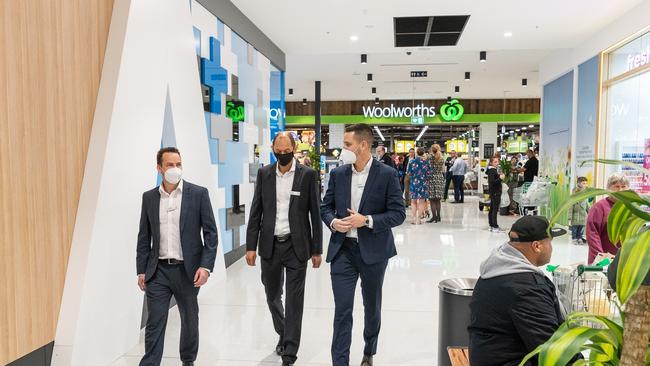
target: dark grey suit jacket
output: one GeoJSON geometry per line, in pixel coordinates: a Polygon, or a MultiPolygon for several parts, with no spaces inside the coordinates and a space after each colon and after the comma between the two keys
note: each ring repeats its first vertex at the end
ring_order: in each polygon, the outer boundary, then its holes
{"type": "MultiPolygon", "coordinates": [[[[290,195],[289,219],[291,238],[296,255],[302,261],[306,261],[313,255],[322,254],[322,226],[320,216],[320,192],[318,180],[318,173],[314,170],[295,161],[296,167],[292,191],[300,192],[300,196],[290,195]]],[[[259,245],[259,256],[265,259],[269,259],[273,256],[274,242],[274,233],[276,222],[276,163],[259,168],[247,230],[247,251],[257,250],[259,245]]]]}
{"type": "MultiPolygon", "coordinates": [[[[217,229],[208,191],[206,188],[183,181],[183,188],[180,219],[180,236],[185,270],[191,281],[199,267],[205,268],[212,271],[214,266],[218,242],[217,229]],[[203,241],[201,237],[201,231],[203,235],[203,241]]],[[[149,281],[156,271],[159,257],[160,239],[160,220],[159,216],[160,202],[160,195],[159,188],[157,187],[143,194],[140,228],[138,236],[136,261],[138,274],[145,273],[145,281],[149,281]]]]}

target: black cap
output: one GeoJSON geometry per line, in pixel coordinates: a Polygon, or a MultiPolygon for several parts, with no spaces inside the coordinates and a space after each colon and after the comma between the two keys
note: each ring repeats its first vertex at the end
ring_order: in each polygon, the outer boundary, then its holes
{"type": "Polygon", "coordinates": [[[509,233],[509,237],[512,242],[528,242],[539,241],[550,237],[552,238],[567,234],[566,230],[559,228],[554,228],[550,230],[550,236],[549,233],[549,222],[544,216],[523,216],[513,224],[509,233]]]}

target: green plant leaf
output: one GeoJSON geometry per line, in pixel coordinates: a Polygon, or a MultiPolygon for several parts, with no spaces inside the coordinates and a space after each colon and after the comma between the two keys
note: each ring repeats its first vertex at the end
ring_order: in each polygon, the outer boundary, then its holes
{"type": "Polygon", "coordinates": [[[609,190],[593,188],[586,188],[586,189],[573,195],[566,200],[554,213],[550,220],[549,229],[553,227],[558,221],[561,217],[563,212],[567,211],[571,207],[575,204],[593,197],[604,195],[611,193],[609,190]]]}
{"type": "Polygon", "coordinates": [[[619,254],[619,263],[616,282],[618,296],[622,304],[626,303],[632,295],[636,292],[643,282],[650,268],[650,231],[644,231],[638,235],[630,237],[623,244],[619,254]]]}
{"type": "Polygon", "coordinates": [[[609,192],[608,194],[624,204],[634,215],[639,217],[647,221],[650,221],[650,213],[645,211],[640,207],[650,207],[650,201],[640,196],[635,192],[631,190],[627,190],[625,191],[613,192],[609,192]]]}
{"type": "Polygon", "coordinates": [[[628,239],[638,234],[641,229],[643,228],[646,223],[646,221],[642,219],[635,216],[633,216],[628,219],[628,222],[624,225],[624,229],[620,237],[620,242],[623,243],[628,239]]]}
{"type": "Polygon", "coordinates": [[[565,365],[577,354],[584,348],[586,342],[595,335],[601,332],[601,330],[582,326],[570,328],[561,326],[551,338],[548,342],[544,343],[540,352],[539,361],[539,366],[548,366],[565,365]]]}
{"type": "Polygon", "coordinates": [[[541,345],[527,355],[526,356],[521,362],[519,365],[520,366],[524,366],[527,362],[540,353],[541,349],[543,345],[541,345]]]}
{"type": "Polygon", "coordinates": [[[606,337],[603,339],[614,344],[622,345],[623,341],[623,326],[606,317],[585,312],[576,312],[568,315],[566,322],[570,326],[577,326],[586,322],[597,323],[606,327],[609,331],[609,333],[604,333],[598,336],[606,337]]]}
{"type": "Polygon", "coordinates": [[[609,238],[612,243],[619,243],[620,237],[624,230],[623,229],[631,213],[631,211],[625,206],[623,202],[618,201],[613,206],[607,220],[607,229],[609,238]]]}
{"type": "Polygon", "coordinates": [[[607,165],[620,165],[628,167],[632,169],[644,173],[642,174],[650,175],[650,169],[645,168],[638,164],[632,162],[619,160],[605,159],[594,159],[592,160],[583,161],[579,166],[583,166],[586,164],[593,163],[591,162],[599,163],[607,165]]]}

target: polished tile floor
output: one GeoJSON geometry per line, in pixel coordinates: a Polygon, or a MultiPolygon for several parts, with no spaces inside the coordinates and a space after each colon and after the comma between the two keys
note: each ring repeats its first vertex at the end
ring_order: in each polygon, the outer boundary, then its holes
{"type": "MultiPolygon", "coordinates": [[[[435,224],[412,225],[407,222],[394,230],[398,253],[390,262],[384,284],[383,317],[378,354],[375,358],[375,365],[406,366],[437,365],[438,302],[438,282],[446,278],[465,277],[477,277],[479,265],[493,248],[506,240],[506,234],[491,234],[487,229],[487,214],[479,212],[476,198],[469,197],[465,204],[443,204],[443,222],[435,224]]],[[[253,268],[248,266],[241,260],[227,269],[227,279],[215,282],[200,293],[200,349],[196,366],[221,365],[244,366],[281,364],[280,359],[273,352],[277,339],[266,304],[258,266],[253,268]]],[[[302,341],[297,365],[330,365],[330,343],[334,309],[328,263],[318,269],[308,268],[302,341]]],[[[587,247],[570,245],[570,237],[555,238],[552,264],[578,263],[587,259],[587,247]]],[[[170,312],[163,365],[178,365],[179,315],[174,307],[170,312]]],[[[355,305],[355,320],[351,353],[351,365],[359,364],[362,354],[363,309],[359,287],[355,305]]],[[[144,349],[142,343],[112,364],[116,366],[137,365],[144,349]]],[[[515,219],[507,217],[499,217],[501,226],[507,230],[515,219]]]]}

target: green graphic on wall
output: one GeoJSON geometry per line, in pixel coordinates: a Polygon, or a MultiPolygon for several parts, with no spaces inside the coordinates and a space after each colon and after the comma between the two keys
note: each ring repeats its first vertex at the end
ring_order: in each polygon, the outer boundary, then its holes
{"type": "Polygon", "coordinates": [[[440,112],[441,118],[445,121],[459,121],[462,117],[464,113],[464,108],[457,99],[452,99],[441,107],[440,112]]]}
{"type": "Polygon", "coordinates": [[[233,100],[226,102],[226,116],[232,119],[233,122],[243,122],[245,118],[245,110],[243,101],[236,101],[233,100]]]}

